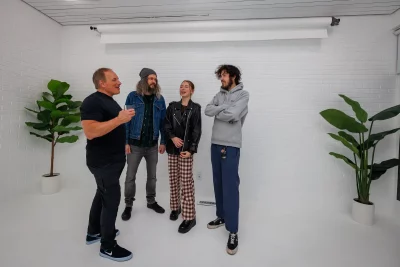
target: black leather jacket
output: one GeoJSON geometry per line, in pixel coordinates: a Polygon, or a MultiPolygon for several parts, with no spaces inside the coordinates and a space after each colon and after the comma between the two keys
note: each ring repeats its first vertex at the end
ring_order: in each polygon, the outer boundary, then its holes
{"type": "Polygon", "coordinates": [[[190,100],[186,109],[182,115],[181,110],[181,101],[177,102],[171,102],[168,107],[166,113],[165,123],[164,123],[166,138],[166,150],[168,154],[178,155],[182,152],[187,151],[191,152],[192,155],[197,152],[197,148],[199,143],[202,131],[201,126],[201,106],[198,104],[190,100]],[[174,137],[178,137],[184,141],[183,147],[177,149],[171,139],[174,137]]]}

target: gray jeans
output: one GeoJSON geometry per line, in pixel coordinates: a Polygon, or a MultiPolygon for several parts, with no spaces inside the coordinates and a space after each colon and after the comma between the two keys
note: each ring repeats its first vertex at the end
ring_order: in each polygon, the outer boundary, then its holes
{"type": "Polygon", "coordinates": [[[156,169],[158,161],[158,145],[148,148],[144,148],[130,145],[131,153],[127,155],[127,169],[125,185],[125,202],[127,207],[132,207],[136,192],[136,176],[138,168],[143,157],[146,159],[147,174],[146,193],[147,203],[151,204],[155,203],[156,189],[156,169]]]}

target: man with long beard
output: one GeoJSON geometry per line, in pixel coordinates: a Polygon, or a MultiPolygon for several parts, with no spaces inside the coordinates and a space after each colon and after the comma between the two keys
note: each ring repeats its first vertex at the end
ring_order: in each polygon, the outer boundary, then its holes
{"type": "Polygon", "coordinates": [[[122,215],[122,219],[126,221],[130,219],[136,192],[136,176],[139,165],[143,157],[146,159],[147,172],[146,195],[147,203],[147,207],[158,213],[163,213],[166,211],[155,201],[156,193],[156,169],[158,161],[158,153],[163,154],[166,148],[165,145],[164,120],[166,113],[166,106],[165,101],[161,93],[161,89],[158,83],[156,71],[144,67],[139,74],[141,79],[137,84],[136,91],[131,92],[127,97],[125,105],[127,109],[134,109],[136,116],[126,124],[126,139],[127,169],[124,194],[126,207],[122,215]],[[159,137],[161,137],[160,146],[158,146],[159,137]]]}

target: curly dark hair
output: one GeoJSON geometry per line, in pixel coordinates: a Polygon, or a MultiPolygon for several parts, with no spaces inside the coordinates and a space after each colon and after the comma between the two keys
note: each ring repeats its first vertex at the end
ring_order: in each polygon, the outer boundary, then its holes
{"type": "Polygon", "coordinates": [[[240,70],[236,67],[232,65],[220,65],[215,72],[217,79],[219,79],[221,78],[221,74],[224,70],[228,73],[230,77],[232,77],[236,76],[235,81],[236,84],[239,84],[241,80],[241,74],[240,70]]]}

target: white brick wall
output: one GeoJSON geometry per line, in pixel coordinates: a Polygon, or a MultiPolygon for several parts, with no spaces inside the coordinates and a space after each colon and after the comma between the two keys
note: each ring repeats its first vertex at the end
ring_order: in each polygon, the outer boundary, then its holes
{"type": "MultiPolygon", "coordinates": [[[[24,123],[27,115],[22,106],[32,103],[44,88],[47,81],[61,73],[61,78],[70,83],[75,99],[82,99],[93,91],[91,76],[94,70],[104,66],[113,68],[123,81],[122,92],[116,99],[123,105],[126,95],[135,87],[141,67],[150,67],[156,69],[167,102],[178,99],[179,84],[184,79],[191,79],[196,85],[195,100],[204,107],[218,90],[219,84],[212,73],[218,64],[227,63],[238,65],[242,69],[245,88],[250,92],[250,111],[244,130],[244,144],[241,160],[241,198],[255,202],[253,207],[262,210],[261,214],[284,214],[294,211],[320,209],[341,211],[348,209],[350,201],[355,195],[353,174],[345,165],[329,156],[328,151],[346,152],[340,145],[330,139],[326,133],[332,130],[317,113],[325,108],[336,107],[350,111],[337,95],[343,93],[360,101],[370,115],[399,102],[396,88],[395,63],[396,40],[389,30],[396,24],[393,17],[343,17],[340,26],[331,29],[330,38],[323,40],[304,40],[233,43],[127,45],[100,45],[97,35],[86,27],[62,27],[18,2],[7,0],[0,3],[0,33],[8,38],[1,38],[0,44],[1,114],[0,142],[1,160],[0,191],[3,198],[33,190],[38,176],[48,170],[48,148],[46,144],[28,135],[24,123]],[[24,15],[17,20],[16,13],[24,15]]],[[[85,141],[81,133],[81,140],[75,145],[59,146],[56,158],[56,170],[62,173],[71,186],[82,186],[83,180],[92,182],[92,178],[85,165],[85,141]]],[[[195,164],[196,171],[201,169],[203,180],[196,182],[196,194],[198,198],[213,198],[209,152],[209,143],[211,135],[212,119],[203,116],[203,135],[195,164]]],[[[377,212],[390,216],[397,206],[395,201],[396,169],[389,172],[373,185],[372,199],[377,205],[377,212]]],[[[377,161],[396,156],[397,139],[393,136],[383,141],[377,152],[377,161]]],[[[160,157],[158,191],[168,192],[166,155],[160,157]]],[[[144,196],[144,163],[138,175],[138,194],[144,196]]],[[[374,130],[387,129],[395,123],[380,123],[374,130]]]]}
{"type": "Polygon", "coordinates": [[[37,190],[36,186],[41,174],[49,173],[49,154],[50,148],[46,141],[38,140],[29,135],[28,129],[25,125],[25,120],[36,119],[25,111],[23,107],[35,107],[35,102],[42,91],[46,90],[47,82],[52,78],[58,79],[61,62],[61,31],[62,27],[20,1],[8,0],[1,0],[0,5],[0,142],[0,199],[7,199],[22,193],[30,193],[37,190]]]}
{"type": "MultiPolygon", "coordinates": [[[[244,128],[244,144],[240,165],[242,199],[255,200],[255,206],[270,213],[284,213],[302,209],[321,209],[346,210],[355,194],[353,173],[343,164],[328,155],[329,151],[343,151],[342,147],[330,139],[326,133],[332,130],[317,113],[326,108],[335,107],[351,111],[337,95],[341,92],[360,101],[370,115],[396,103],[395,48],[397,43],[390,31],[393,22],[389,16],[379,17],[343,17],[340,26],[331,29],[330,38],[323,40],[299,40],[266,42],[132,45],[100,45],[98,36],[86,27],[65,27],[63,38],[63,75],[72,86],[81,99],[94,90],[90,78],[96,68],[106,66],[114,69],[123,83],[121,93],[116,99],[123,105],[127,94],[133,89],[138,79],[138,73],[142,67],[151,67],[157,71],[164,95],[168,102],[179,98],[178,89],[182,79],[190,79],[197,85],[194,99],[204,107],[219,89],[219,83],[212,73],[218,64],[227,63],[238,65],[242,69],[244,86],[250,93],[250,112],[244,128]]],[[[198,155],[195,160],[195,168],[202,171],[203,181],[196,181],[196,197],[212,199],[213,195],[209,149],[212,119],[203,116],[203,134],[198,155]]],[[[378,212],[390,214],[395,198],[395,171],[391,170],[384,178],[373,185],[372,198],[378,205],[378,212]]],[[[377,152],[377,159],[382,160],[396,155],[395,140],[393,136],[382,142],[377,152]]],[[[168,182],[166,156],[161,156],[158,172],[158,190],[168,192],[168,182]]],[[[84,140],[79,145],[69,149],[76,154],[74,166],[84,169],[84,140]]],[[[143,197],[145,172],[143,163],[138,180],[142,181],[138,191],[143,197]]],[[[383,124],[377,124],[376,131],[383,124]]]]}

